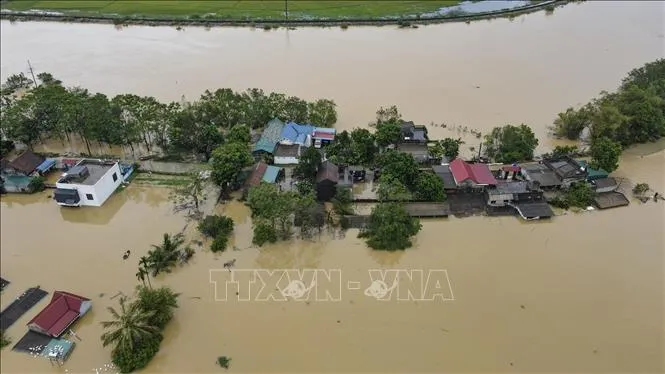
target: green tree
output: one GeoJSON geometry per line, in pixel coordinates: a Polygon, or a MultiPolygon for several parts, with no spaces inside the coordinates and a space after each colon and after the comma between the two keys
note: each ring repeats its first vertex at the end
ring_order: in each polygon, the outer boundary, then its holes
{"type": "Polygon", "coordinates": [[[578,152],[578,148],[575,146],[555,146],[554,150],[551,153],[550,157],[554,159],[557,159],[566,156],[574,157],[578,152]]]}
{"type": "Polygon", "coordinates": [[[348,215],[353,214],[353,206],[352,208],[353,200],[353,194],[350,188],[337,186],[335,195],[331,201],[334,210],[336,214],[341,215],[348,215]]]}
{"type": "Polygon", "coordinates": [[[451,161],[458,157],[459,153],[459,148],[464,142],[460,139],[445,138],[440,142],[443,149],[443,155],[451,161]]]}
{"type": "Polygon", "coordinates": [[[206,118],[205,108],[200,104],[194,104],[174,114],[173,122],[169,128],[169,134],[170,144],[176,151],[183,152],[192,152],[205,155],[206,162],[209,160],[214,149],[223,142],[223,137],[217,127],[206,118]]]}
{"type": "Polygon", "coordinates": [[[411,155],[393,150],[387,150],[378,158],[378,164],[381,169],[381,175],[385,175],[387,174],[399,180],[403,185],[409,189],[414,187],[419,175],[418,164],[411,155]]]}
{"type": "Polygon", "coordinates": [[[115,345],[116,349],[132,351],[135,347],[140,346],[143,341],[151,339],[161,334],[159,328],[151,323],[151,319],[155,316],[155,310],[144,310],[136,303],[127,303],[127,298],[123,297],[120,300],[120,308],[119,312],[112,307],[107,308],[113,320],[101,322],[102,327],[106,330],[101,337],[103,346],[115,345]]]}
{"type": "Polygon", "coordinates": [[[297,179],[309,181],[311,183],[315,182],[317,173],[322,163],[322,158],[321,154],[317,149],[313,147],[309,147],[301,154],[298,163],[294,169],[294,175],[297,179]]]}
{"type": "Polygon", "coordinates": [[[251,136],[249,128],[245,125],[235,125],[231,127],[226,136],[226,143],[232,143],[249,144],[251,140],[251,136]]]}
{"type": "Polygon", "coordinates": [[[253,231],[253,236],[252,243],[256,245],[261,246],[266,243],[273,243],[277,241],[277,234],[274,226],[264,221],[261,221],[254,224],[253,231]]]}
{"type": "Polygon", "coordinates": [[[177,301],[179,294],[176,293],[171,289],[167,287],[162,287],[154,289],[139,286],[136,300],[134,302],[140,310],[153,312],[148,321],[149,325],[154,326],[161,330],[165,328],[168,323],[172,318],[174,314],[174,310],[178,307],[177,301]]]}
{"type": "Polygon", "coordinates": [[[250,165],[253,161],[248,144],[234,143],[227,143],[220,146],[213,152],[211,177],[214,182],[226,189],[235,183],[242,169],[250,165]]]}
{"type": "Polygon", "coordinates": [[[417,234],[422,227],[418,219],[411,217],[401,205],[396,203],[381,203],[376,206],[371,213],[368,226],[359,236],[365,238],[368,245],[373,249],[394,251],[408,248],[412,245],[411,241],[411,237],[417,234]]]}
{"type": "Polygon", "coordinates": [[[665,99],[665,59],[662,58],[646,64],[629,72],[622,82],[622,88],[625,89],[629,86],[636,86],[644,90],[651,88],[655,89],[657,95],[665,99]]]}
{"type": "Polygon", "coordinates": [[[488,156],[502,163],[512,163],[512,162],[529,160],[533,159],[534,150],[538,144],[538,141],[530,127],[523,124],[519,126],[507,125],[500,127],[495,127],[490,134],[485,136],[485,148],[488,156]]]}
{"type": "Polygon", "coordinates": [[[197,110],[201,117],[203,123],[211,125],[216,128],[223,128],[227,129],[239,123],[244,123],[243,112],[245,105],[242,96],[227,88],[218,89],[213,92],[206,90],[201,96],[199,100],[196,104],[197,110]]]}
{"type": "Polygon", "coordinates": [[[381,148],[389,145],[398,143],[401,139],[401,128],[402,118],[396,106],[392,106],[388,108],[380,107],[376,114],[376,122],[369,125],[376,128],[375,139],[376,137],[376,142],[381,148]]]}
{"type": "Polygon", "coordinates": [[[282,239],[287,239],[291,234],[291,229],[293,217],[300,195],[294,192],[280,192],[275,185],[271,184],[263,183],[254,187],[249,190],[247,202],[252,211],[252,217],[264,220],[271,226],[282,239]]]}
{"type": "Polygon", "coordinates": [[[199,222],[198,226],[198,230],[205,236],[211,238],[217,237],[221,233],[229,234],[233,231],[234,223],[232,219],[228,217],[224,216],[214,215],[207,215],[203,220],[199,222]]]}
{"type": "Polygon", "coordinates": [[[422,172],[418,178],[415,190],[415,198],[422,201],[443,201],[447,198],[444,189],[443,182],[436,174],[428,172],[422,172]]]}
{"type": "Polygon", "coordinates": [[[136,275],[138,280],[139,280],[145,285],[147,281],[148,288],[152,288],[150,280],[150,265],[149,260],[147,256],[142,256],[139,261],[139,266],[138,271],[136,275]]]}
{"type": "Polygon", "coordinates": [[[617,97],[617,106],[620,112],[628,118],[619,128],[615,139],[619,141],[624,145],[654,141],[665,135],[665,98],[658,96],[655,89],[651,88],[644,90],[635,85],[631,85],[621,91],[617,97]]]}
{"type": "Polygon", "coordinates": [[[632,189],[634,195],[640,196],[644,194],[648,191],[650,190],[650,186],[646,183],[639,183],[634,186],[633,191],[632,189]]]}
{"type": "Polygon", "coordinates": [[[570,206],[574,207],[585,208],[593,203],[593,199],[595,195],[595,192],[591,186],[588,183],[584,182],[582,183],[577,183],[573,185],[566,191],[565,198],[566,203],[570,206]]]}
{"type": "Polygon", "coordinates": [[[332,162],[339,165],[347,165],[355,163],[355,155],[353,151],[351,136],[348,131],[344,130],[336,135],[334,142],[325,148],[327,158],[332,162]]]}
{"type": "Polygon", "coordinates": [[[308,118],[308,103],[300,98],[291,96],[287,98],[284,102],[283,107],[283,117],[288,121],[292,121],[298,123],[305,123],[308,118]]]}
{"type": "Polygon", "coordinates": [[[589,104],[577,110],[569,108],[564,112],[559,113],[554,121],[554,132],[559,136],[565,137],[572,140],[578,139],[582,131],[586,127],[590,127],[592,122],[592,114],[593,112],[589,104]]]}
{"type": "Polygon", "coordinates": [[[351,141],[351,149],[353,154],[352,163],[358,165],[364,165],[366,166],[373,165],[378,151],[374,135],[369,130],[357,128],[350,133],[351,141]]]}
{"type": "Polygon", "coordinates": [[[406,201],[411,200],[413,196],[408,187],[397,177],[393,174],[382,174],[379,179],[379,186],[377,190],[377,196],[380,201],[406,201]]]}
{"type": "Polygon", "coordinates": [[[147,256],[149,267],[153,277],[155,277],[162,272],[171,273],[171,268],[175,266],[179,257],[181,252],[181,248],[185,241],[184,237],[181,233],[173,235],[166,233],[163,236],[163,242],[159,245],[151,245],[153,249],[149,251],[147,256]]]}
{"type": "Polygon", "coordinates": [[[19,90],[23,89],[27,89],[35,83],[30,79],[26,77],[24,73],[16,74],[9,75],[3,87],[7,89],[13,93],[19,90]]]}
{"type": "Polygon", "coordinates": [[[610,173],[617,169],[619,165],[619,160],[622,150],[621,145],[607,138],[602,138],[595,140],[591,146],[591,154],[592,158],[591,162],[591,166],[595,168],[600,168],[610,173]]]}
{"type": "Polygon", "coordinates": [[[334,101],[326,99],[320,99],[315,101],[308,104],[308,121],[316,126],[323,127],[332,127],[337,121],[336,105],[334,101]]]}

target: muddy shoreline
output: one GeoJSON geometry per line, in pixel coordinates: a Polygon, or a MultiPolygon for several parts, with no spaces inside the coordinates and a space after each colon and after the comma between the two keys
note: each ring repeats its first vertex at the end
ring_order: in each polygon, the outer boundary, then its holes
{"type": "Polygon", "coordinates": [[[38,14],[31,12],[0,12],[0,20],[23,21],[82,23],[110,24],[126,26],[134,25],[147,26],[173,26],[180,27],[185,26],[208,27],[251,27],[268,29],[283,27],[321,27],[378,26],[397,25],[401,27],[414,27],[418,25],[423,25],[456,22],[467,22],[504,17],[510,17],[544,10],[553,11],[554,8],[565,5],[576,0],[552,0],[512,9],[471,14],[421,18],[417,16],[383,19],[362,18],[350,19],[325,19],[307,20],[303,19],[285,20],[254,19],[250,20],[174,18],[167,18],[136,16],[102,15],[96,16],[65,14],[38,14]]]}

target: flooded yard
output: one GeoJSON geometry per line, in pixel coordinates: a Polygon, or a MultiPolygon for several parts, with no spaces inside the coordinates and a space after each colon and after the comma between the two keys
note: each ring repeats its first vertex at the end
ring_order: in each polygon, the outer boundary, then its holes
{"type": "MultiPolygon", "coordinates": [[[[525,223],[513,217],[425,220],[412,249],[395,253],[370,251],[351,229],[343,238],[324,232],[313,241],[289,241],[258,249],[251,247],[251,212],[239,201],[218,205],[217,212],[230,216],[237,224],[228,251],[218,256],[193,244],[197,252],[191,263],[154,280],[153,284],[167,284],[182,295],[174,321],[167,328],[161,350],[145,372],[215,372],[215,358],[223,354],[232,358],[232,370],[239,372],[408,372],[457,371],[490,372],[594,372],[609,371],[656,372],[663,367],[663,230],[665,210],[664,204],[634,202],[627,208],[558,216],[550,222],[525,223]],[[343,281],[359,281],[361,290],[342,290],[340,301],[270,301],[266,302],[216,301],[209,270],[222,268],[222,263],[235,257],[238,269],[258,268],[273,269],[298,268],[341,269],[343,281]],[[379,301],[363,295],[362,290],[370,284],[368,269],[447,269],[455,301],[379,301]]],[[[109,362],[111,354],[101,346],[99,322],[108,317],[105,307],[117,304],[109,298],[120,291],[129,295],[136,284],[136,262],[164,232],[179,232],[187,223],[183,217],[173,214],[167,188],[133,185],[113,196],[102,208],[62,209],[47,197],[48,193],[26,196],[2,196],[1,205],[2,276],[12,282],[2,295],[3,308],[28,287],[40,285],[49,291],[67,290],[92,298],[94,309],[73,328],[82,340],[63,367],[70,372],[88,372],[109,362]],[[123,262],[122,253],[129,248],[132,256],[123,262]]],[[[618,175],[637,178],[662,191],[665,187],[660,167],[665,163],[665,152],[641,156],[624,156],[618,175]]],[[[2,351],[3,372],[63,372],[46,361],[6,349],[2,351]]],[[[7,331],[15,343],[26,330],[25,324],[47,301],[41,302],[7,331]]],[[[190,224],[186,231],[190,239],[200,239],[190,224]]],[[[229,279],[225,270],[217,279],[229,279]]]]}

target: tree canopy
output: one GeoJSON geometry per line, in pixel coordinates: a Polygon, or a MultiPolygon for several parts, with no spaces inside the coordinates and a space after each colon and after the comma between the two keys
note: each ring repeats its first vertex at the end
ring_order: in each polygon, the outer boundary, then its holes
{"type": "Polygon", "coordinates": [[[372,211],[369,222],[368,227],[362,231],[359,236],[365,238],[369,247],[378,250],[386,250],[390,251],[401,250],[411,247],[411,237],[417,234],[422,227],[418,219],[410,216],[400,204],[396,203],[379,203],[372,211]]]}
{"type": "Polygon", "coordinates": [[[610,173],[617,169],[619,165],[619,158],[622,151],[621,145],[605,137],[596,140],[591,147],[591,166],[595,168],[600,168],[610,173]]]}
{"type": "Polygon", "coordinates": [[[248,144],[236,143],[231,142],[223,144],[215,149],[212,154],[211,175],[213,182],[225,188],[234,185],[237,181],[239,175],[244,167],[250,166],[253,160],[248,144]]]}
{"type": "Polygon", "coordinates": [[[659,59],[632,70],[627,74],[618,90],[613,93],[602,92],[600,96],[579,109],[569,108],[564,112],[560,113],[554,123],[554,129],[557,134],[572,139],[577,139],[585,127],[590,128],[591,143],[601,138],[607,138],[619,143],[624,147],[632,144],[653,141],[665,136],[665,59],[659,59]]]}
{"type": "Polygon", "coordinates": [[[506,163],[529,160],[533,159],[534,151],[538,144],[538,140],[535,136],[531,128],[523,124],[518,126],[508,125],[493,128],[490,134],[485,136],[485,147],[487,155],[491,158],[494,158],[497,162],[506,163]]]}
{"type": "Polygon", "coordinates": [[[78,135],[86,146],[88,154],[92,153],[90,142],[98,142],[110,145],[127,146],[133,150],[137,144],[143,144],[149,152],[156,146],[168,154],[201,155],[208,161],[216,147],[223,143],[225,134],[233,142],[249,143],[249,129],[261,128],[274,117],[328,127],[332,126],[337,120],[336,105],[331,99],[321,99],[311,102],[279,93],[266,93],[262,90],[254,88],[239,93],[227,88],[204,92],[199,99],[191,103],[161,103],[153,97],[121,94],[111,98],[77,87],[67,87],[58,79],[47,73],[40,73],[36,83],[22,74],[10,76],[2,87],[0,105],[2,119],[0,131],[7,139],[23,143],[31,147],[48,139],[71,140],[72,135],[78,135]]]}

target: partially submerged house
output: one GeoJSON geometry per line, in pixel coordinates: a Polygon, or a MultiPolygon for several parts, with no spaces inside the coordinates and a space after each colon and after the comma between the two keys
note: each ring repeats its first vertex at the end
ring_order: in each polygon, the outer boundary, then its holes
{"type": "Polygon", "coordinates": [[[334,141],[336,133],[336,130],[333,128],[328,128],[314,127],[312,135],[312,139],[314,144],[314,147],[319,148],[328,145],[334,141]]]}
{"type": "Polygon", "coordinates": [[[401,143],[422,143],[426,144],[428,140],[428,136],[427,127],[420,125],[421,126],[415,125],[413,121],[406,121],[401,124],[401,143]]]}
{"type": "Polygon", "coordinates": [[[293,122],[289,122],[284,125],[281,134],[279,143],[283,145],[292,145],[296,144],[301,146],[310,147],[312,144],[312,135],[314,131],[314,127],[310,125],[303,125],[297,124],[293,122]]]}
{"type": "Polygon", "coordinates": [[[29,329],[38,333],[54,338],[58,338],[66,332],[72,324],[89,311],[91,307],[91,301],[87,298],[63,291],[55,291],[49,304],[32,319],[27,324],[29,329]]]}
{"type": "Polygon", "coordinates": [[[336,165],[328,161],[324,161],[319,168],[316,178],[316,188],[317,200],[322,201],[330,201],[335,196],[337,187],[339,180],[339,167],[336,165]]]}
{"type": "Polygon", "coordinates": [[[523,165],[522,164],[520,174],[528,181],[534,182],[538,184],[540,188],[547,189],[553,189],[561,187],[562,183],[555,172],[544,164],[538,163],[534,164],[523,165]]]}
{"type": "Polygon", "coordinates": [[[55,160],[42,157],[29,150],[25,150],[21,154],[11,161],[6,159],[0,160],[0,185],[4,192],[31,192],[30,182],[35,177],[46,173],[55,166],[55,160]]]}
{"type": "Polygon", "coordinates": [[[129,175],[133,172],[133,168],[129,167],[121,167],[117,161],[107,161],[91,159],[83,159],[65,173],[62,176],[56,183],[56,189],[54,194],[54,198],[59,205],[75,207],[84,206],[101,206],[129,175]]]}
{"type": "Polygon", "coordinates": [[[596,179],[591,181],[591,184],[597,193],[602,193],[615,191],[618,187],[618,184],[615,178],[603,178],[601,179],[596,179]]]}
{"type": "Polygon", "coordinates": [[[551,218],[554,214],[544,197],[543,192],[538,187],[536,183],[527,181],[512,181],[497,184],[495,188],[486,189],[486,196],[488,208],[513,207],[523,219],[531,220],[534,219],[551,218]]]}
{"type": "Polygon", "coordinates": [[[587,181],[591,182],[592,181],[599,179],[608,178],[610,174],[606,171],[600,168],[596,169],[597,168],[592,168],[586,161],[582,160],[577,160],[581,167],[585,169],[587,174],[587,181]]]}
{"type": "Polygon", "coordinates": [[[298,144],[285,145],[280,143],[277,146],[274,152],[274,163],[278,165],[294,165],[298,164],[300,155],[304,150],[302,146],[298,144]]]}
{"type": "Polygon", "coordinates": [[[587,177],[587,173],[584,167],[577,161],[567,156],[563,156],[558,159],[543,160],[543,164],[553,171],[561,182],[561,187],[566,188],[570,187],[571,185],[581,181],[585,181],[587,177]]]}
{"type": "Polygon", "coordinates": [[[434,172],[443,182],[444,190],[447,192],[453,192],[457,189],[457,185],[450,169],[449,165],[433,165],[432,168],[434,172]]]}
{"type": "Polygon", "coordinates": [[[262,154],[273,154],[277,145],[281,139],[281,135],[284,125],[284,123],[277,118],[270,120],[259,139],[254,145],[252,149],[253,155],[258,156],[262,154]]]}
{"type": "Polygon", "coordinates": [[[262,183],[268,183],[273,184],[277,182],[280,177],[284,173],[283,169],[272,165],[268,165],[264,162],[258,162],[252,169],[251,173],[245,182],[245,188],[248,189],[252,187],[256,186],[262,183]]]}
{"type": "Polygon", "coordinates": [[[486,164],[474,163],[468,163],[459,158],[452,161],[449,166],[457,188],[469,188],[480,189],[491,186],[497,185],[497,181],[486,164]]]}
{"type": "Polygon", "coordinates": [[[406,153],[411,155],[417,162],[422,164],[427,163],[430,161],[429,149],[426,143],[402,143],[397,145],[396,149],[400,152],[406,153]]]}

